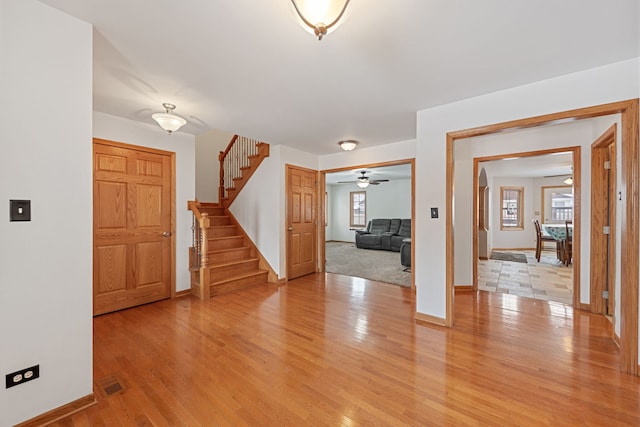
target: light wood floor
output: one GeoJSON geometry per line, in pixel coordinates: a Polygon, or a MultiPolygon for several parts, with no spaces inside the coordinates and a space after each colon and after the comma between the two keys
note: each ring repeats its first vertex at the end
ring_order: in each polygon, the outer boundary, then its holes
{"type": "Polygon", "coordinates": [[[617,351],[606,319],[556,303],[485,292],[456,295],[456,327],[449,329],[415,323],[412,292],[405,288],[335,275],[310,275],[280,287],[265,285],[217,297],[205,302],[186,296],[98,317],[94,320],[94,373],[99,404],[53,425],[58,426],[212,426],[223,425],[281,426],[520,425],[640,425],[640,378],[619,373],[617,351]],[[100,383],[109,376],[125,388],[106,397],[100,383]]]}

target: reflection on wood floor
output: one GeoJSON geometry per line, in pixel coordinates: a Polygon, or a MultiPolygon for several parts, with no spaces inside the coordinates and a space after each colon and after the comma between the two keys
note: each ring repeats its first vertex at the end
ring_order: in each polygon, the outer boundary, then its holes
{"type": "Polygon", "coordinates": [[[482,292],[456,295],[456,326],[452,329],[421,324],[413,319],[415,307],[410,289],[340,276],[318,274],[291,281],[286,286],[264,285],[219,296],[204,302],[188,296],[97,317],[94,321],[94,374],[99,404],[54,424],[58,426],[102,426],[139,425],[176,426],[251,425],[256,426],[451,425],[640,425],[640,379],[618,372],[618,352],[611,338],[610,323],[603,317],[576,311],[566,305],[505,294],[482,292]]]}

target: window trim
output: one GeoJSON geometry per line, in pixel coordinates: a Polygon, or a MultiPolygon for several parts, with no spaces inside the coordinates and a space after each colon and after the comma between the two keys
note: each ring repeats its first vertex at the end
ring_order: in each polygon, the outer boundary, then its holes
{"type": "Polygon", "coordinates": [[[366,195],[366,191],[354,191],[349,193],[349,212],[350,220],[349,218],[350,227],[366,227],[367,223],[366,195]],[[364,215],[363,224],[359,224],[354,223],[354,195],[362,195],[364,202],[364,215]]]}
{"type": "Polygon", "coordinates": [[[500,231],[520,231],[524,230],[524,186],[500,186],[500,210],[499,208],[500,215],[500,231]],[[517,222],[516,226],[504,225],[505,216],[504,218],[504,191],[518,191],[517,208],[517,222]]]}

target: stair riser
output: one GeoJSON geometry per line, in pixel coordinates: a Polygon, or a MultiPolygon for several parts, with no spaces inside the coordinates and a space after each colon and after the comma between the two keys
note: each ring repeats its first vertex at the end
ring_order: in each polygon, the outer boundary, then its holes
{"type": "Polygon", "coordinates": [[[236,226],[227,226],[225,227],[210,227],[208,230],[208,236],[211,237],[224,237],[235,236],[238,234],[236,226]]]}
{"type": "Polygon", "coordinates": [[[210,226],[223,226],[230,225],[230,218],[225,216],[214,216],[216,217],[211,217],[209,218],[210,222],[210,226]]]}
{"type": "Polygon", "coordinates": [[[224,210],[224,208],[203,207],[201,207],[200,210],[202,213],[206,213],[210,216],[223,216],[225,215],[224,210]]]}
{"type": "Polygon", "coordinates": [[[210,272],[212,281],[218,281],[222,279],[227,276],[239,274],[244,272],[257,271],[259,267],[258,259],[255,259],[229,265],[217,266],[213,265],[210,272]]]}
{"type": "Polygon", "coordinates": [[[245,248],[235,249],[224,252],[212,254],[209,254],[209,265],[219,264],[232,261],[236,261],[244,259],[250,257],[250,248],[245,248]]]}
{"type": "Polygon", "coordinates": [[[216,285],[211,285],[210,290],[211,296],[218,295],[255,285],[267,283],[267,272],[260,273],[261,274],[233,281],[231,281],[216,285]]]}
{"type": "Polygon", "coordinates": [[[217,250],[238,248],[243,246],[243,239],[240,235],[239,237],[225,238],[220,240],[210,239],[209,242],[209,246],[210,250],[217,250]]]}

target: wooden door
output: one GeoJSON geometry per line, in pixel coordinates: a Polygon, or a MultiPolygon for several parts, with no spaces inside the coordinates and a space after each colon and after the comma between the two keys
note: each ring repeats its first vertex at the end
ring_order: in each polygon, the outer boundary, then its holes
{"type": "Polygon", "coordinates": [[[591,208],[590,265],[590,307],[592,312],[613,316],[615,304],[615,236],[616,178],[616,142],[617,126],[615,123],[603,133],[591,146],[591,208]]]}
{"type": "Polygon", "coordinates": [[[289,280],[316,272],[317,260],[317,190],[316,186],[317,180],[317,171],[310,170],[287,165],[286,173],[287,189],[287,275],[289,280]]]}
{"type": "Polygon", "coordinates": [[[98,140],[94,140],[93,148],[94,170],[93,189],[94,193],[93,216],[94,230],[93,275],[94,316],[171,297],[172,265],[171,255],[172,237],[172,153],[98,140]]]}

